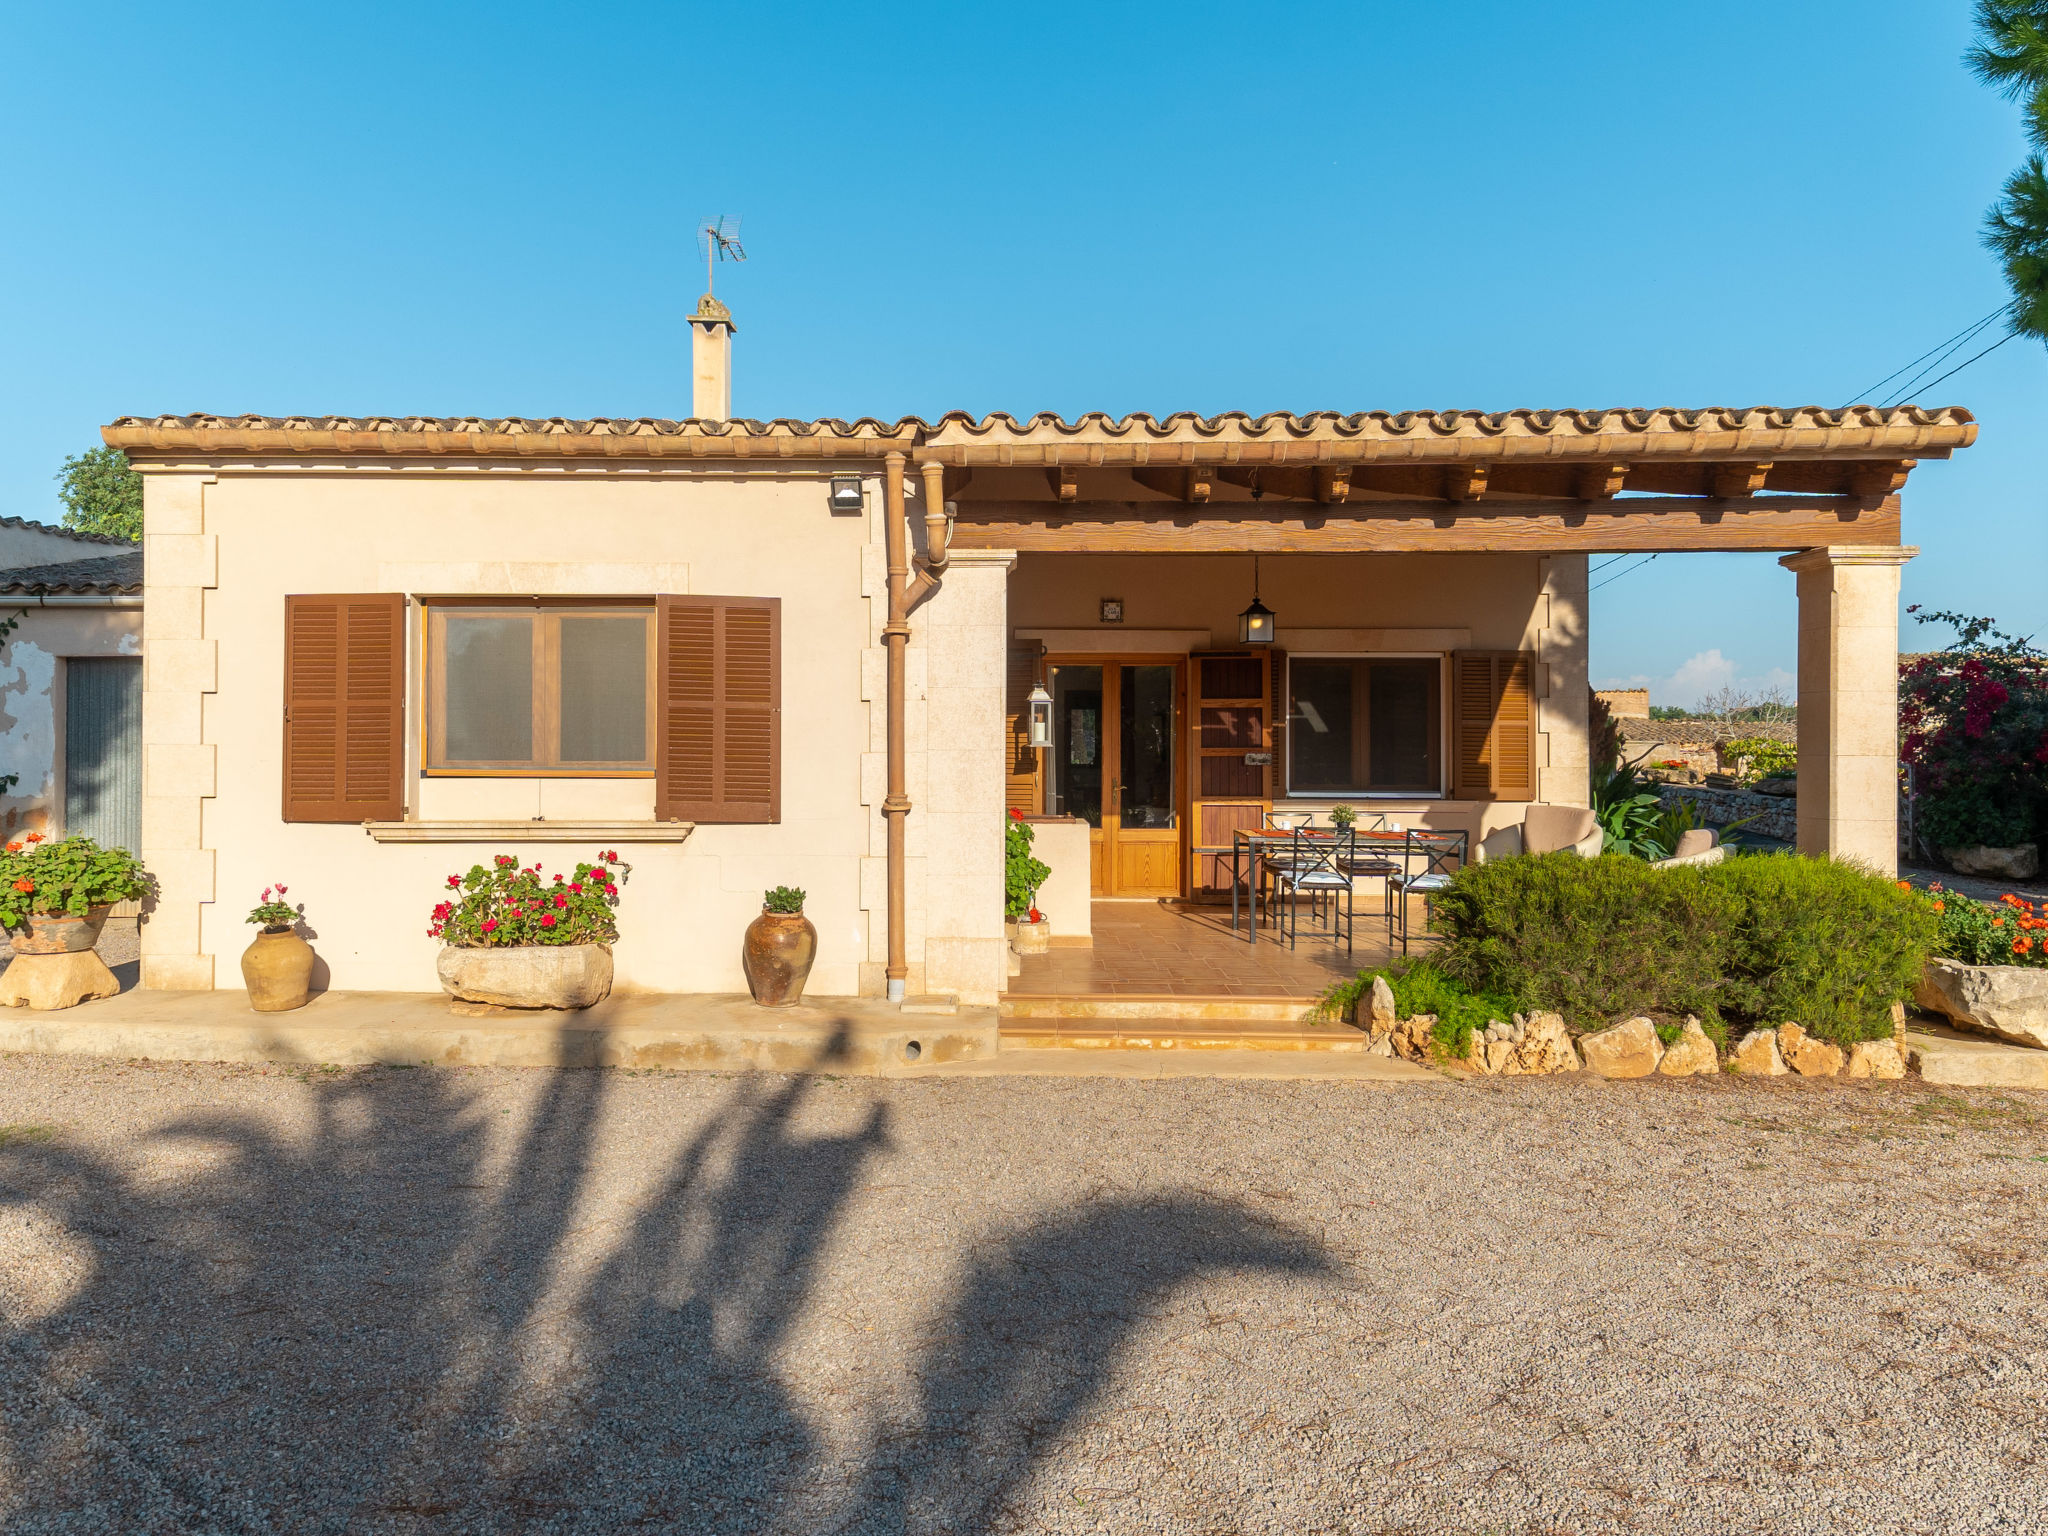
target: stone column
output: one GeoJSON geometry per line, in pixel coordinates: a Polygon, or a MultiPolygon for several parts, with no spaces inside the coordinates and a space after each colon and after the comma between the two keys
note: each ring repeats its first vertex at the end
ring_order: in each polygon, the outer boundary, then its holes
{"type": "Polygon", "coordinates": [[[1007,983],[1007,947],[1004,931],[1004,690],[1008,631],[1007,580],[1016,558],[1013,551],[954,551],[939,587],[912,615],[914,646],[921,641],[925,659],[925,737],[922,745],[923,793],[914,799],[910,822],[921,852],[922,924],[912,930],[912,956],[922,953],[926,991],[956,994],[963,1003],[992,1006],[1007,983]]]}
{"type": "Polygon", "coordinates": [[[202,951],[201,920],[204,907],[215,899],[215,854],[205,843],[204,813],[216,790],[216,747],[205,740],[204,698],[217,690],[217,641],[205,637],[206,594],[217,585],[217,536],[204,530],[203,496],[213,477],[150,473],[144,480],[145,557],[142,831],[142,860],[158,881],[157,897],[140,925],[141,985],[156,989],[207,990],[215,985],[213,958],[202,951]]]}
{"type": "Polygon", "coordinates": [[[1538,740],[1537,801],[1545,804],[1583,807],[1590,804],[1588,558],[1584,553],[1544,557],[1538,563],[1540,582],[1533,649],[1537,652],[1542,676],[1536,679],[1538,740]]]}
{"type": "Polygon", "coordinates": [[[1798,603],[1798,848],[1801,853],[1854,859],[1886,875],[1896,875],[1898,779],[1898,606],[1901,566],[1919,551],[1911,546],[1834,546],[1806,550],[1780,559],[1796,575],[1798,603]]]}

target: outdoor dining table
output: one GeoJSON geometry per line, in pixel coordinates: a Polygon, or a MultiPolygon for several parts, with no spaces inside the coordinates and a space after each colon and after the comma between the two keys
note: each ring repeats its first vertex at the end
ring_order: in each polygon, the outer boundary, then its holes
{"type": "MultiPolygon", "coordinates": [[[[1354,846],[1356,853],[1372,852],[1398,864],[1404,879],[1414,860],[1421,859],[1425,873],[1438,873],[1449,861],[1465,862],[1469,847],[1469,834],[1464,830],[1412,828],[1399,830],[1356,828],[1354,846]]],[[[1293,829],[1262,828],[1234,830],[1231,851],[1232,933],[1238,931],[1241,884],[1244,890],[1250,943],[1258,943],[1259,860],[1274,851],[1289,849],[1295,837],[1293,829]]],[[[1334,833],[1324,829],[1303,829],[1305,836],[1333,837],[1334,833]]],[[[1406,902],[1402,904],[1402,938],[1406,940],[1406,902]]],[[[1392,902],[1389,906],[1389,932],[1392,936],[1392,902]]]]}

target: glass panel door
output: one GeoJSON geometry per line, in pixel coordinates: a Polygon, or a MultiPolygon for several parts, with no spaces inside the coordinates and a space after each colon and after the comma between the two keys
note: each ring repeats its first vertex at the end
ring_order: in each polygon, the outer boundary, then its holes
{"type": "Polygon", "coordinates": [[[1117,893],[1126,896],[1178,896],[1180,885],[1180,841],[1175,751],[1179,667],[1173,663],[1117,666],[1115,696],[1118,748],[1112,768],[1112,807],[1116,814],[1112,854],[1107,860],[1117,893]]]}

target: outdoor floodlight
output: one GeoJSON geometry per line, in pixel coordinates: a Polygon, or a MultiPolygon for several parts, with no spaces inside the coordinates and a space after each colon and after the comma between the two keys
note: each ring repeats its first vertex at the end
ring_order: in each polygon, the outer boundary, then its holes
{"type": "Polygon", "coordinates": [[[857,475],[835,475],[830,480],[829,507],[834,515],[859,514],[864,509],[864,498],[861,478],[857,475]]]}

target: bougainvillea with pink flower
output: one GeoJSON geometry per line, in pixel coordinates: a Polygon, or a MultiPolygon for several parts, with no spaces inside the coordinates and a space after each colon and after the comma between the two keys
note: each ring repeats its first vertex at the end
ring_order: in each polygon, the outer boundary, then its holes
{"type": "Polygon", "coordinates": [[[1917,622],[1948,624],[1959,638],[1944,651],[1902,660],[1900,682],[1901,759],[1916,770],[1916,825],[1924,840],[1935,848],[2010,847],[2034,841],[2048,815],[2048,656],[2026,639],[1997,629],[1993,620],[1945,612],[1910,610],[1917,622]]]}
{"type": "Polygon", "coordinates": [[[490,866],[474,865],[468,873],[447,875],[445,888],[450,894],[432,908],[428,934],[456,947],[502,947],[616,942],[618,934],[615,912],[619,902],[619,889],[631,871],[613,849],[575,866],[574,873],[546,872],[541,862],[523,866],[513,854],[497,854],[490,866]]]}

